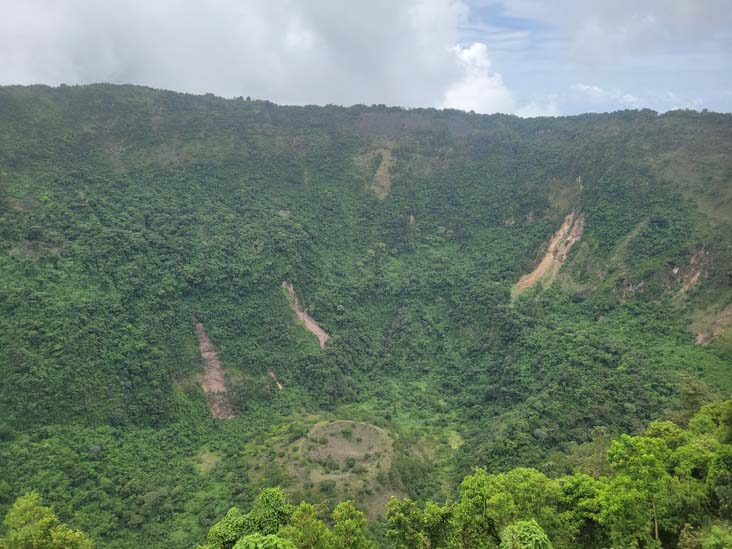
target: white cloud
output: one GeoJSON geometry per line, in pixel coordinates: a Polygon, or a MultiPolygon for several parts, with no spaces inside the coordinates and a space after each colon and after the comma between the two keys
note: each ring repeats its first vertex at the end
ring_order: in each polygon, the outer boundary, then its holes
{"type": "Polygon", "coordinates": [[[582,83],[572,84],[571,89],[578,92],[586,94],[594,98],[601,99],[606,97],[607,92],[598,86],[584,84],[582,83]]]}
{"type": "Polygon", "coordinates": [[[485,43],[477,42],[468,47],[460,47],[459,25],[467,18],[468,8],[463,0],[373,0],[366,2],[271,0],[222,0],[203,4],[194,0],[120,0],[103,5],[91,0],[28,0],[8,5],[0,22],[0,83],[85,83],[103,81],[134,83],[197,93],[211,92],[225,96],[247,95],[290,104],[325,104],[383,103],[410,106],[440,106],[485,112],[512,112],[516,105],[500,74],[493,72],[485,43]]]}
{"type": "Polygon", "coordinates": [[[729,0],[617,0],[611,2],[581,2],[571,0],[574,19],[576,53],[582,57],[594,60],[611,58],[616,60],[621,54],[634,56],[664,52],[681,52],[690,48],[698,49],[724,37],[729,41],[732,22],[732,6],[729,0]]]}
{"type": "Polygon", "coordinates": [[[482,113],[491,113],[500,112],[509,113],[514,111],[515,107],[513,99],[500,74],[492,71],[487,46],[482,43],[477,42],[468,47],[455,46],[452,50],[462,71],[462,76],[447,89],[442,106],[446,108],[453,108],[482,113]]]}
{"type": "Polygon", "coordinates": [[[641,100],[637,97],[629,93],[625,93],[617,89],[611,89],[607,90],[595,85],[590,85],[582,83],[577,83],[570,86],[571,90],[592,100],[598,102],[603,102],[622,105],[626,107],[631,107],[637,105],[641,100]]]}
{"type": "Polygon", "coordinates": [[[325,104],[382,103],[407,106],[443,106],[485,112],[514,112],[525,116],[647,106],[661,110],[677,104],[698,104],[721,110],[732,110],[732,96],[723,93],[732,87],[732,13],[728,0],[621,0],[611,3],[562,0],[552,3],[536,0],[307,0],[213,0],[113,0],[0,0],[0,84],[117,82],[132,83],[197,93],[211,92],[225,96],[247,95],[290,104],[325,104]],[[662,96],[669,88],[685,99],[672,102],[662,96]],[[590,89],[570,87],[578,82],[590,89]]]}
{"type": "Polygon", "coordinates": [[[451,50],[459,41],[459,21],[466,16],[467,8],[463,0],[371,0],[367,2],[272,0],[221,0],[203,3],[197,0],[118,0],[106,3],[89,0],[0,0],[0,83],[85,83],[103,81],[134,83],[197,93],[210,92],[225,96],[249,95],[279,102],[299,104],[312,103],[383,103],[412,106],[439,106],[448,88],[465,77],[465,68],[451,50]]]}
{"type": "Polygon", "coordinates": [[[560,99],[557,94],[552,94],[542,100],[535,100],[528,103],[517,109],[516,114],[519,116],[529,118],[547,116],[559,116],[560,114],[559,103],[560,99]]]}
{"type": "Polygon", "coordinates": [[[703,44],[722,39],[732,39],[732,6],[729,0],[614,0],[610,2],[596,2],[584,0],[556,0],[552,2],[541,0],[471,0],[477,5],[499,5],[506,15],[540,22],[545,26],[561,30],[565,40],[574,44],[574,53],[579,56],[596,59],[609,57],[615,59],[624,54],[635,55],[672,50],[697,49],[703,44]]]}
{"type": "Polygon", "coordinates": [[[529,37],[519,50],[511,51],[498,47],[489,39],[483,39],[470,27],[465,31],[472,41],[484,41],[489,45],[492,59],[508,84],[518,105],[536,96],[559,95],[560,110],[565,114],[589,111],[604,111],[630,107],[647,107],[663,111],[677,104],[663,100],[662,93],[670,89],[686,99],[683,104],[695,104],[693,99],[703,99],[703,106],[713,110],[732,111],[732,97],[722,92],[732,86],[732,0],[615,0],[610,3],[582,0],[469,0],[474,14],[483,11],[502,32],[529,31],[529,37]],[[619,97],[596,99],[589,94],[569,89],[576,82],[594,84],[605,90],[625,90],[619,97]]]}

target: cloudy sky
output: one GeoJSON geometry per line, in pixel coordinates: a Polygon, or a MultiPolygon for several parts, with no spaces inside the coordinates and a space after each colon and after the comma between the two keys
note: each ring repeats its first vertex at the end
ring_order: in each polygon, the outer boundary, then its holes
{"type": "Polygon", "coordinates": [[[551,115],[648,107],[662,112],[677,107],[732,112],[732,0],[246,0],[0,0],[0,84],[116,82],[137,84],[196,93],[210,92],[227,97],[248,96],[289,104],[373,104],[448,107],[487,113],[504,112],[528,116],[551,115]]]}

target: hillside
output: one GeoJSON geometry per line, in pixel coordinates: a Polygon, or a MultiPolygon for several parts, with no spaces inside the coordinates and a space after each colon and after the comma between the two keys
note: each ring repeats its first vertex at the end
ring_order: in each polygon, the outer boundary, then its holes
{"type": "Polygon", "coordinates": [[[642,433],[652,420],[672,419],[684,425],[700,405],[732,393],[732,114],[636,111],[536,119],[435,110],[376,107],[285,107],[262,101],[187,95],[132,86],[95,85],[75,87],[0,87],[0,497],[0,516],[21,495],[36,489],[66,523],[83,530],[101,547],[193,547],[232,505],[247,509],[261,488],[280,485],[293,501],[322,502],[329,514],[339,500],[352,499],[363,508],[378,539],[385,540],[384,503],[391,495],[443,502],[455,496],[462,478],[478,465],[496,473],[533,466],[552,478],[572,474],[582,451],[602,432],[608,437],[642,433]]]}

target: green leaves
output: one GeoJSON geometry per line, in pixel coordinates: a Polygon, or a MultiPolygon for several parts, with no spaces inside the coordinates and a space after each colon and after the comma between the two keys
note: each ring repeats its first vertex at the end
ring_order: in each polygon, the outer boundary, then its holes
{"type": "Polygon", "coordinates": [[[257,534],[250,534],[243,537],[234,545],[233,549],[297,549],[297,546],[287,540],[271,534],[267,535],[257,534]]]}
{"type": "Polygon", "coordinates": [[[460,546],[456,521],[454,517],[454,508],[448,504],[442,507],[429,500],[422,509],[413,501],[407,498],[400,500],[392,498],[387,506],[386,524],[388,537],[393,546],[397,549],[418,549],[436,547],[445,549],[456,548],[460,546]]]}
{"type": "Polygon", "coordinates": [[[288,524],[282,527],[279,531],[280,536],[292,541],[299,549],[325,549],[336,548],[335,542],[335,538],[331,530],[318,518],[316,509],[313,505],[306,502],[301,502],[295,509],[288,524]]]}
{"type": "Polygon", "coordinates": [[[667,468],[670,460],[671,452],[665,440],[651,437],[634,437],[627,435],[621,435],[619,440],[613,441],[608,452],[608,461],[619,473],[624,474],[650,492],[670,478],[667,468]]]}
{"type": "Polygon", "coordinates": [[[7,538],[0,538],[0,546],[14,549],[92,549],[93,545],[90,539],[80,531],[74,530],[59,521],[51,508],[41,505],[40,495],[36,492],[32,492],[17,499],[6,516],[4,522],[8,530],[7,538]]]}
{"type": "Polygon", "coordinates": [[[726,437],[728,401],[707,405],[692,420],[687,431],[667,421],[652,423],[643,436],[622,435],[610,444],[606,457],[614,473],[596,479],[580,472],[555,480],[534,469],[518,468],[502,473],[490,474],[483,469],[477,469],[462,480],[458,501],[441,506],[429,502],[423,507],[408,499],[390,501],[386,519],[388,537],[396,548],[457,547],[492,548],[499,544],[504,549],[527,547],[660,547],[663,539],[711,540],[724,539],[727,534],[719,527],[708,529],[709,519],[728,517],[732,480],[732,445],[721,443],[726,437]],[[694,527],[706,529],[696,535],[694,527]]]}
{"type": "MultiPolygon", "coordinates": [[[[264,102],[229,101],[134,87],[103,86],[0,88],[0,416],[1,505],[34,486],[66,517],[72,517],[104,545],[191,547],[234,504],[250,512],[232,511],[211,530],[211,543],[232,546],[246,534],[278,535],[312,547],[363,542],[364,520],[355,509],[341,508],[332,530],[308,507],[293,508],[275,491],[254,498],[260,482],[287,482],[291,468],[276,461],[261,466],[252,449],[272,446],[277,426],[303,415],[364,416],[398,435],[391,469],[379,472],[416,501],[391,506],[386,519],[394,541],[405,546],[496,546],[505,527],[534,518],[556,547],[609,545],[610,536],[645,544],[655,518],[663,538],[674,538],[686,516],[697,528],[703,517],[732,505],[729,458],[720,448],[732,439],[730,406],[709,407],[685,432],[665,421],[653,424],[644,437],[665,443],[619,440],[612,454],[613,476],[603,460],[605,445],[618,432],[636,433],[676,403],[682,377],[730,389],[729,363],[710,346],[696,346],[687,330],[688,309],[714,302],[723,312],[729,299],[729,116],[682,113],[661,116],[632,112],[551,120],[384,108],[280,107],[264,102]],[[574,207],[586,214],[586,230],[553,285],[510,303],[509,288],[543,251],[557,224],[574,207]],[[229,393],[239,419],[224,426],[209,418],[199,379],[201,369],[191,318],[203,316],[229,376],[229,393]],[[280,286],[285,278],[296,283],[305,306],[334,337],[323,352],[296,323],[280,286]],[[389,194],[379,202],[366,189],[374,170],[357,164],[387,141],[392,152],[389,194]],[[600,424],[606,430],[586,473],[607,479],[572,475],[571,449],[583,444],[600,424]],[[193,466],[203,447],[222,457],[210,475],[200,475],[193,466]],[[424,500],[455,494],[456,480],[477,465],[487,468],[464,479],[459,501],[443,506],[424,500]],[[696,260],[699,287],[676,296],[691,268],[696,260]],[[265,373],[272,367],[285,387],[280,393],[265,373]]],[[[334,506],[342,484],[325,479],[321,496],[334,506]]],[[[705,385],[682,416],[715,393],[705,385]]]]}
{"type": "Polygon", "coordinates": [[[346,501],[337,505],[333,512],[333,517],[334,523],[333,528],[334,540],[337,547],[346,547],[356,549],[376,549],[375,545],[368,535],[366,520],[364,513],[356,509],[353,501],[346,501]]]}
{"type": "Polygon", "coordinates": [[[245,515],[236,507],[231,508],[223,519],[211,527],[208,534],[208,548],[215,549],[230,549],[243,535],[257,533],[265,536],[276,534],[280,528],[289,522],[292,511],[292,507],[287,497],[279,488],[269,488],[260,492],[255,499],[249,512],[245,515]]]}
{"type": "Polygon", "coordinates": [[[551,542],[537,522],[533,519],[528,521],[520,521],[513,523],[504,529],[501,534],[501,542],[500,549],[553,549],[551,542]]]}
{"type": "Polygon", "coordinates": [[[234,507],[227,512],[225,517],[210,528],[207,538],[207,547],[211,549],[228,549],[232,547],[242,535],[248,532],[246,517],[238,508],[234,507]]]}
{"type": "Polygon", "coordinates": [[[297,547],[299,549],[338,549],[342,548],[363,549],[375,549],[376,547],[368,532],[366,518],[363,512],[356,509],[353,502],[347,501],[337,505],[332,513],[333,525],[332,531],[318,518],[315,506],[304,502],[293,509],[287,496],[278,488],[269,488],[260,492],[256,498],[249,513],[243,515],[237,507],[230,509],[226,516],[211,528],[208,535],[208,544],[203,549],[288,549],[297,547]]]}

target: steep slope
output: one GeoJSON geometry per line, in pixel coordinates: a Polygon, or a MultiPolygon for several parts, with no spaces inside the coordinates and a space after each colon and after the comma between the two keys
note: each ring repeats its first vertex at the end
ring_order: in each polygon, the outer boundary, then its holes
{"type": "Polygon", "coordinates": [[[203,325],[200,321],[195,321],[195,327],[198,337],[199,347],[205,370],[202,386],[204,392],[207,396],[209,410],[212,416],[219,419],[233,419],[235,416],[232,410],[231,404],[227,394],[228,390],[225,381],[225,373],[220,361],[203,325]]]}
{"type": "Polygon", "coordinates": [[[566,217],[551,239],[542,258],[533,271],[522,276],[512,288],[512,298],[518,296],[521,292],[534,286],[540,281],[548,285],[553,281],[561,267],[567,259],[570,251],[574,245],[581,237],[584,230],[584,216],[573,210],[566,217]]]}
{"type": "Polygon", "coordinates": [[[307,312],[301,305],[298,297],[291,283],[285,281],[282,286],[287,290],[289,299],[298,319],[303,322],[306,329],[316,336],[318,340],[320,348],[324,350],[326,342],[330,339],[330,335],[323,330],[318,324],[307,312]]]}
{"type": "Polygon", "coordinates": [[[36,488],[54,505],[62,521],[72,518],[104,547],[192,546],[201,541],[210,523],[234,504],[246,505],[263,484],[279,484],[332,506],[340,491],[314,473],[320,465],[281,455],[319,422],[356,421],[376,426],[394,442],[387,470],[343,473],[368,506],[377,481],[415,499],[445,498],[470,468],[481,464],[497,471],[521,465],[550,469],[597,431],[639,433],[650,421],[732,389],[727,311],[732,301],[729,246],[732,224],[724,214],[732,173],[732,116],[711,113],[642,111],[531,120],[426,109],[282,107],[261,101],[228,100],[126,86],[99,85],[75,87],[0,87],[0,376],[0,515],[14,496],[36,488]],[[199,318],[226,372],[227,422],[212,418],[201,382],[201,349],[190,319],[199,318]],[[308,312],[335,337],[302,329],[281,286],[285,279],[306,299],[308,312]],[[512,301],[511,288],[529,272],[527,289],[512,301]],[[216,467],[200,467],[201,456],[216,456],[216,467]],[[697,345],[698,332],[716,334],[697,345]]]}

